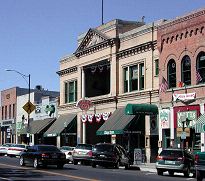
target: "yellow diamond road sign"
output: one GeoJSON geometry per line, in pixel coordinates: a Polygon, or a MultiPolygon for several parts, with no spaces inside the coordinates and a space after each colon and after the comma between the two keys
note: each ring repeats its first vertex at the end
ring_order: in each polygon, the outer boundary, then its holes
{"type": "Polygon", "coordinates": [[[28,101],[23,107],[24,110],[29,114],[33,111],[35,110],[35,105],[34,105],[30,102],[28,101]]]}

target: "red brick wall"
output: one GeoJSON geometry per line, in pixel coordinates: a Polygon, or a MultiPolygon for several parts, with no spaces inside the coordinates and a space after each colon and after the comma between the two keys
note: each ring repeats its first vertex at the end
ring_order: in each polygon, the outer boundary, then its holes
{"type": "MultiPolygon", "coordinates": [[[[196,69],[196,57],[200,51],[205,51],[205,9],[201,10],[193,13],[186,16],[180,17],[174,20],[169,22],[165,22],[162,26],[159,27],[158,32],[157,38],[158,44],[158,48],[160,53],[159,60],[159,70],[160,68],[159,77],[159,82],[161,83],[163,75],[167,81],[167,64],[169,60],[173,58],[176,62],[176,74],[177,82],[181,80],[181,61],[184,56],[187,55],[191,58],[191,69],[192,73],[191,82],[191,86],[187,88],[187,92],[196,92],[197,98],[204,97],[205,90],[204,86],[199,88],[196,84],[196,79],[195,75],[196,69]]],[[[160,94],[160,102],[166,102],[172,100],[172,92],[168,90],[168,92],[160,94]]],[[[175,93],[183,93],[185,92],[184,88],[175,90],[175,93]]]]}

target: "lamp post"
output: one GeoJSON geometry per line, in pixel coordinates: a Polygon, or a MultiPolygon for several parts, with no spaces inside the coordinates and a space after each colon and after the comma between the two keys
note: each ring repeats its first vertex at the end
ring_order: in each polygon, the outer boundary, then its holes
{"type": "MultiPolygon", "coordinates": [[[[28,85],[28,103],[30,103],[30,90],[31,92],[30,87],[30,74],[27,75],[23,74],[20,72],[16,70],[12,69],[6,69],[6,71],[9,71],[14,72],[22,76],[22,77],[26,82],[28,85]],[[28,77],[28,81],[27,79],[28,77]]],[[[29,122],[30,117],[30,113],[28,110],[27,114],[28,112],[28,116],[27,129],[27,134],[29,131],[29,124],[30,120],[29,122]]],[[[30,142],[30,136],[29,134],[29,138],[28,145],[30,142]]]]}

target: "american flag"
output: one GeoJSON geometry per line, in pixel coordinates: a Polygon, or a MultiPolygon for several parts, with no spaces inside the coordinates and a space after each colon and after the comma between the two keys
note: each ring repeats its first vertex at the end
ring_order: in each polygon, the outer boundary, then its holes
{"type": "Polygon", "coordinates": [[[199,72],[196,70],[196,80],[197,84],[202,81],[202,78],[199,72]]]}
{"type": "Polygon", "coordinates": [[[162,84],[161,82],[159,92],[167,92],[165,91],[169,88],[168,83],[164,77],[162,79],[162,84]]]}

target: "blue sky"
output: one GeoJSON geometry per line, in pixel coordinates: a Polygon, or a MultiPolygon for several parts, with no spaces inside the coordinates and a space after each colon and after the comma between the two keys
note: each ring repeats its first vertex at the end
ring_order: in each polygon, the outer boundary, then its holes
{"type": "MultiPolygon", "coordinates": [[[[45,89],[59,91],[59,78],[56,73],[59,69],[59,60],[64,56],[72,54],[77,48],[77,36],[91,28],[95,28],[101,24],[101,0],[15,0],[1,0],[0,3],[0,91],[16,86],[28,88],[28,86],[23,78],[15,72],[6,72],[5,69],[14,69],[26,75],[31,74],[31,87],[33,88],[37,85],[41,85],[45,89]]],[[[119,19],[136,21],[140,21],[142,16],[145,16],[145,22],[148,23],[161,19],[172,19],[178,16],[184,15],[194,10],[201,8],[205,8],[205,0],[174,0],[170,1],[162,0],[104,0],[104,23],[114,19],[119,19]]]]}

